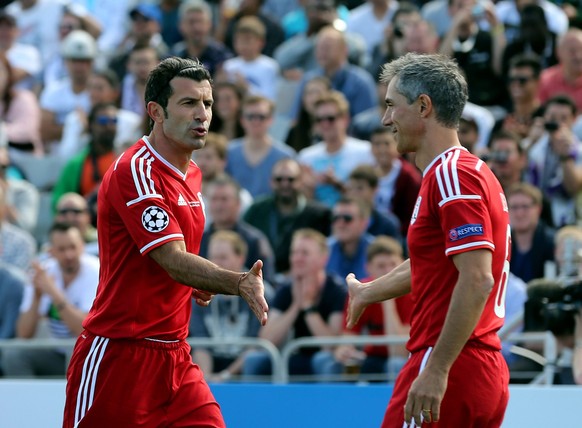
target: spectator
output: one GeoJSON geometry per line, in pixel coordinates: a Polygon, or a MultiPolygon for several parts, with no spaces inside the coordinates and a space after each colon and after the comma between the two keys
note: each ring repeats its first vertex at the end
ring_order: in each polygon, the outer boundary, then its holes
{"type": "Polygon", "coordinates": [[[328,240],[329,252],[329,257],[326,270],[331,275],[336,275],[343,280],[350,272],[365,278],[369,275],[366,269],[366,250],[375,237],[366,232],[370,219],[371,207],[362,201],[343,196],[334,206],[332,212],[332,234],[328,240]]]}
{"type": "Polygon", "coordinates": [[[351,122],[349,133],[352,136],[356,138],[369,141],[372,133],[378,128],[382,126],[381,119],[385,110],[385,103],[384,99],[386,94],[387,86],[384,82],[378,81],[376,85],[378,100],[378,104],[354,116],[351,122]]]}
{"type": "MultiPolygon", "coordinates": [[[[257,337],[261,324],[247,305],[241,305],[238,296],[222,295],[215,295],[211,305],[204,307],[193,304],[190,325],[190,336],[197,338],[210,338],[220,341],[239,338],[257,337]]],[[[234,375],[239,375],[242,370],[242,366],[246,352],[244,347],[234,344],[226,344],[222,346],[209,348],[197,347],[192,350],[192,360],[200,366],[208,381],[217,382],[227,381],[234,375]]],[[[247,256],[247,247],[245,241],[235,231],[221,230],[213,234],[208,245],[208,259],[220,267],[238,272],[246,270],[245,263],[247,256]]]]}
{"type": "Polygon", "coordinates": [[[208,254],[208,244],[211,236],[218,230],[233,230],[243,237],[248,247],[248,255],[244,265],[253,265],[255,261],[259,259],[263,261],[263,275],[268,282],[272,282],[274,275],[274,260],[273,251],[266,236],[259,230],[240,219],[241,213],[240,186],[228,176],[223,175],[214,179],[208,190],[208,206],[212,219],[212,223],[208,224],[201,240],[199,255],[206,258],[208,254]]]}
{"type": "Polygon", "coordinates": [[[22,270],[27,271],[36,253],[37,244],[31,234],[8,222],[7,217],[7,207],[6,192],[4,186],[0,186],[0,261],[13,266],[22,270]]]}
{"type": "Polygon", "coordinates": [[[506,193],[512,186],[523,181],[525,171],[528,164],[527,155],[520,143],[520,139],[517,135],[507,131],[502,130],[493,134],[490,144],[490,150],[486,157],[488,164],[497,178],[506,193]]]}
{"type": "Polygon", "coordinates": [[[97,212],[92,212],[87,200],[78,193],[70,192],[62,195],[58,200],[56,204],[56,210],[54,219],[56,223],[63,223],[70,224],[78,228],[84,241],[84,249],[86,253],[97,256],[99,252],[97,237],[97,229],[91,224],[95,222],[94,216],[97,212]]]}
{"type": "Polygon", "coordinates": [[[407,1],[400,1],[398,8],[392,15],[391,24],[385,29],[382,41],[377,45],[373,49],[370,63],[367,68],[371,75],[375,77],[378,76],[382,65],[404,54],[405,53],[404,44],[404,34],[407,28],[414,25],[422,20],[418,7],[414,4],[407,1]]]}
{"type": "Polygon", "coordinates": [[[159,59],[165,57],[169,51],[168,47],[164,42],[160,32],[162,15],[158,6],[154,4],[148,4],[140,2],[129,12],[131,23],[130,28],[124,39],[117,48],[109,62],[109,68],[113,69],[121,81],[126,73],[128,59],[131,52],[136,45],[148,45],[157,50],[159,59]]]}
{"type": "MultiPolygon", "coordinates": [[[[514,0],[502,0],[495,3],[496,15],[504,26],[507,41],[511,43],[518,37],[521,18],[521,10],[531,2],[518,1],[514,0]]],[[[563,35],[568,29],[569,24],[568,19],[565,13],[559,6],[552,2],[547,0],[539,0],[535,2],[542,7],[549,30],[559,36],[563,35]]]]}
{"type": "Polygon", "coordinates": [[[371,135],[371,148],[380,177],[379,186],[375,196],[375,206],[378,211],[387,214],[393,213],[399,219],[402,236],[406,236],[420,187],[421,179],[421,174],[416,167],[399,155],[396,141],[389,127],[379,127],[371,135]]]}
{"type": "Polygon", "coordinates": [[[55,207],[58,200],[65,192],[76,192],[87,198],[96,192],[106,171],[113,163],[116,157],[114,150],[114,142],[117,129],[117,122],[118,108],[112,103],[96,104],[89,114],[89,145],[66,163],[53,190],[52,197],[52,206],[55,207]]]}
{"type": "Polygon", "coordinates": [[[11,149],[33,153],[40,157],[44,152],[40,135],[41,115],[40,107],[37,99],[31,91],[24,89],[18,89],[14,86],[13,69],[9,62],[4,54],[0,53],[0,134],[4,134],[0,138],[4,138],[6,143],[11,149]]]}
{"type": "MultiPolygon", "coordinates": [[[[285,33],[286,40],[290,39],[297,35],[308,33],[313,33],[314,30],[318,30],[316,23],[321,21],[325,25],[332,24],[335,19],[339,28],[345,28],[350,11],[346,5],[341,2],[334,0],[317,0],[313,1],[305,0],[299,0],[299,5],[284,15],[281,24],[285,33]]],[[[276,0],[267,0],[267,2],[272,1],[276,0]]]]}
{"type": "MultiPolygon", "coordinates": [[[[328,249],[325,236],[311,229],[300,229],[294,232],[291,245],[290,266],[290,282],[278,288],[270,305],[269,322],[259,330],[259,337],[270,341],[279,348],[283,346],[288,338],[337,336],[341,331],[343,305],[347,296],[346,287],[338,278],[328,275],[325,271],[328,255],[328,249]]],[[[243,367],[243,374],[247,376],[268,375],[271,371],[270,357],[265,351],[254,351],[246,356],[243,367]]],[[[288,370],[291,375],[312,375],[312,357],[319,349],[310,347],[301,349],[290,357],[288,370]]]]}
{"type": "Polygon", "coordinates": [[[309,228],[319,231],[326,236],[330,235],[331,223],[331,212],[329,208],[316,202],[307,200],[301,189],[302,185],[301,167],[296,160],[289,158],[278,160],[273,167],[270,180],[272,192],[264,197],[256,200],[245,213],[244,220],[263,232],[268,238],[275,255],[275,269],[278,274],[287,274],[289,270],[291,240],[296,229],[309,228]]]}
{"type": "Polygon", "coordinates": [[[42,70],[42,62],[40,53],[36,47],[26,44],[17,41],[19,32],[15,18],[3,9],[0,12],[0,52],[7,57],[13,70],[13,83],[19,87],[31,90],[36,89],[39,82],[39,78],[42,70]]]}
{"type": "Polygon", "coordinates": [[[129,52],[127,60],[127,71],[124,76],[122,81],[121,100],[121,108],[125,110],[133,112],[140,117],[144,117],[146,113],[144,101],[144,96],[146,84],[149,74],[159,63],[160,57],[157,49],[150,45],[136,44],[129,52]]]}
{"type": "MultiPolygon", "coordinates": [[[[317,38],[321,29],[331,26],[341,31],[345,29],[345,21],[350,13],[344,5],[338,5],[336,0],[304,0],[302,8],[295,11],[286,16],[283,22],[289,32],[289,38],[274,51],[274,57],[281,67],[283,77],[292,81],[299,81],[305,73],[317,69],[318,65],[315,50],[317,38]]],[[[356,65],[364,66],[366,62],[366,50],[365,41],[358,34],[344,33],[347,46],[349,62],[356,65]]]]}
{"type": "Polygon", "coordinates": [[[227,79],[238,83],[247,87],[247,91],[251,94],[264,96],[274,101],[279,77],[279,65],[275,60],[261,53],[262,48],[265,44],[266,30],[262,22],[256,16],[245,16],[240,19],[235,27],[234,40],[234,49],[237,56],[225,61],[222,69],[227,79]]]}
{"type": "MultiPolygon", "coordinates": [[[[59,156],[63,159],[69,159],[87,147],[89,141],[87,112],[78,109],[71,112],[66,116],[63,131],[63,135],[59,147],[59,156]]],[[[89,77],[88,88],[91,106],[104,103],[119,105],[120,97],[120,82],[115,73],[108,68],[101,71],[96,71],[89,77]]],[[[128,142],[137,140],[144,134],[143,125],[143,117],[129,110],[119,109],[117,116],[118,124],[114,141],[114,147],[118,153],[123,151],[124,147],[128,142]]]]}
{"type": "Polygon", "coordinates": [[[542,8],[536,3],[525,5],[521,11],[520,30],[516,39],[507,45],[503,53],[502,64],[502,75],[506,77],[511,60],[517,55],[522,55],[526,54],[538,56],[543,70],[557,64],[557,37],[555,33],[551,32],[548,28],[544,12],[542,8]]]}
{"type": "Polygon", "coordinates": [[[327,77],[323,76],[316,76],[306,83],[303,89],[300,112],[295,122],[289,129],[286,140],[286,144],[293,148],[294,150],[299,151],[314,144],[319,140],[315,130],[316,125],[314,121],[315,101],[326,92],[331,90],[331,83],[327,77]]]}
{"type": "MultiPolygon", "coordinates": [[[[202,174],[202,195],[205,202],[204,208],[205,212],[206,224],[212,223],[212,217],[208,208],[208,190],[212,182],[219,177],[225,174],[226,161],[228,141],[222,134],[218,134],[210,131],[207,135],[204,147],[193,152],[193,159],[201,170],[202,174]]],[[[249,192],[244,188],[240,188],[239,196],[241,203],[241,215],[245,212],[253,202],[253,198],[249,192]]]]}
{"type": "Polygon", "coordinates": [[[175,25],[180,22],[180,8],[182,1],[180,0],[160,0],[159,5],[162,16],[161,33],[163,41],[169,46],[173,46],[182,41],[183,37],[179,29],[179,24],[175,25]]]}
{"type": "Polygon", "coordinates": [[[41,53],[43,66],[60,50],[60,45],[58,28],[62,15],[66,13],[71,13],[82,19],[85,30],[95,39],[101,34],[101,28],[99,24],[88,12],[84,7],[76,2],[29,0],[18,0],[10,3],[6,8],[6,12],[15,17],[20,31],[18,42],[34,46],[41,53]]]}
{"type": "Polygon", "coordinates": [[[582,187],[582,145],[572,130],[577,113],[576,104],[569,96],[556,96],[547,101],[544,106],[544,116],[535,122],[530,132],[528,157],[530,161],[527,181],[535,185],[541,189],[544,196],[550,201],[554,227],[560,227],[566,224],[572,224],[576,222],[575,205],[575,196],[582,187]]]}
{"type": "MultiPolygon", "coordinates": [[[[16,324],[18,319],[20,306],[22,301],[23,291],[26,284],[26,277],[25,273],[0,261],[0,340],[14,338],[16,333],[16,324]]],[[[4,372],[2,368],[2,356],[0,351],[0,379],[4,372]]]]}
{"type": "MultiPolygon", "coordinates": [[[[33,264],[33,274],[31,285],[26,287],[17,325],[17,337],[26,339],[34,337],[42,317],[48,319],[51,338],[70,338],[78,336],[83,330],[82,324],[94,300],[99,278],[99,258],[84,253],[82,237],[78,229],[71,225],[56,223],[50,229],[50,253],[52,257],[43,265],[37,262],[33,264]]],[[[3,365],[7,377],[23,377],[64,375],[66,370],[66,353],[61,349],[10,349],[3,352],[3,365]]]]}
{"type": "MultiPolygon", "coordinates": [[[[50,58],[47,59],[44,67],[41,66],[42,81],[40,82],[45,87],[68,76],[68,71],[64,59],[61,54],[60,50],[56,50],[50,58]]],[[[82,30],[90,33],[87,25],[85,25],[85,20],[80,16],[69,9],[64,9],[58,25],[58,39],[60,44],[62,44],[65,38],[72,32],[78,30],[82,30]]]]}
{"type": "Polygon", "coordinates": [[[213,78],[221,68],[224,61],[232,56],[232,52],[220,42],[214,39],[211,35],[213,17],[211,8],[208,3],[203,0],[189,0],[184,2],[180,5],[178,15],[179,15],[178,28],[184,40],[172,46],[172,53],[183,58],[197,58],[209,71],[213,78]]]}
{"type": "Polygon", "coordinates": [[[224,81],[217,81],[214,86],[213,118],[210,127],[210,131],[222,134],[226,137],[228,141],[243,137],[244,135],[244,129],[241,124],[242,108],[242,104],[246,94],[246,89],[239,84],[234,82],[224,81]]]}
{"type": "Polygon", "coordinates": [[[463,110],[462,119],[464,119],[475,123],[477,130],[477,139],[474,146],[476,152],[480,154],[486,152],[488,147],[490,138],[496,122],[495,117],[491,111],[486,108],[473,103],[467,102],[463,110]]]}
{"type": "Polygon", "coordinates": [[[377,45],[382,42],[384,32],[390,24],[395,12],[399,7],[399,2],[391,0],[366,0],[359,6],[351,10],[347,22],[347,31],[360,35],[365,40],[369,55],[377,45]]]}
{"type": "Polygon", "coordinates": [[[477,148],[479,137],[479,130],[476,122],[472,119],[465,117],[461,117],[459,123],[458,131],[457,132],[460,144],[464,147],[470,152],[478,156],[481,154],[477,148]]]}
{"type": "Polygon", "coordinates": [[[474,8],[477,3],[476,0],[468,2],[461,0],[450,0],[449,12],[453,18],[452,26],[445,36],[440,46],[440,52],[454,58],[465,73],[469,89],[469,101],[482,106],[502,106],[506,104],[507,96],[501,75],[501,62],[506,43],[503,27],[497,19],[493,4],[487,4],[479,15],[475,14],[474,8]],[[485,19],[488,23],[491,30],[484,30],[480,28],[478,23],[480,19],[485,19]]]}
{"type": "MultiPolygon", "coordinates": [[[[376,375],[372,378],[377,379],[378,374],[383,374],[382,379],[389,373],[389,379],[393,381],[406,360],[408,353],[403,345],[367,345],[362,348],[349,344],[337,346],[333,351],[320,351],[314,358],[314,368],[317,375],[326,375],[348,373],[352,367],[356,367],[356,371],[364,375],[376,375]]],[[[344,336],[353,336],[364,334],[375,336],[391,335],[398,336],[405,336],[409,335],[412,304],[410,296],[403,296],[399,298],[369,305],[353,328],[347,328],[347,303],[344,309],[343,332],[344,336]]],[[[383,236],[377,236],[369,246],[366,253],[366,269],[370,274],[368,281],[373,280],[391,271],[404,261],[402,247],[399,242],[391,238],[383,236]]]]}
{"type": "Polygon", "coordinates": [[[245,136],[239,139],[232,140],[229,144],[227,154],[226,172],[244,188],[248,190],[254,198],[270,193],[269,181],[273,165],[282,158],[295,157],[295,151],[281,142],[273,139],[268,133],[269,128],[273,122],[274,104],[271,100],[262,96],[248,96],[243,102],[241,123],[245,131],[245,136]]]}
{"type": "Polygon", "coordinates": [[[360,164],[373,164],[374,160],[371,151],[370,143],[365,141],[356,139],[347,135],[347,131],[349,124],[349,105],[345,97],[339,91],[330,91],[318,99],[315,104],[315,113],[316,131],[321,136],[322,141],[300,151],[297,158],[304,168],[304,183],[310,196],[330,207],[340,198],[345,181],[353,169],[360,164]]]}
{"type": "Polygon", "coordinates": [[[375,198],[378,188],[379,178],[378,171],[375,166],[369,165],[360,165],[351,172],[347,181],[345,189],[345,195],[352,199],[361,201],[370,208],[370,218],[366,232],[373,236],[384,235],[391,237],[402,243],[402,238],[400,232],[400,223],[397,217],[391,212],[383,213],[378,210],[375,206],[375,198]]]}
{"type": "Polygon", "coordinates": [[[512,243],[510,267],[512,272],[525,282],[544,277],[545,273],[546,262],[554,260],[554,241],[555,231],[544,223],[540,218],[542,210],[542,195],[540,190],[528,183],[516,183],[506,191],[512,236],[512,243]]]}
{"type": "Polygon", "coordinates": [[[315,54],[318,64],[318,68],[306,73],[303,77],[290,112],[291,117],[296,117],[300,107],[302,88],[312,77],[323,75],[330,79],[333,89],[341,92],[349,102],[349,118],[367,109],[377,105],[376,87],[372,76],[365,70],[358,66],[348,63],[348,47],[345,35],[333,27],[329,26],[322,29],[318,34],[315,47],[315,54]]]}
{"type": "Polygon", "coordinates": [[[510,108],[508,114],[498,122],[497,127],[516,134],[522,139],[528,136],[535,115],[539,110],[541,104],[538,98],[538,87],[542,66],[539,58],[533,54],[520,54],[513,57],[510,62],[507,74],[507,84],[510,101],[510,108]]]}
{"type": "Polygon", "coordinates": [[[539,83],[538,96],[540,101],[544,104],[551,98],[557,95],[565,94],[573,98],[578,111],[582,111],[582,30],[575,28],[571,28],[559,40],[557,54],[559,62],[558,64],[542,71],[539,83]]]}
{"type": "Polygon", "coordinates": [[[90,111],[90,99],[88,91],[88,80],[92,73],[94,61],[97,54],[97,44],[91,35],[81,30],[77,30],[72,32],[63,40],[61,54],[65,61],[68,73],[68,77],[62,79],[44,88],[40,96],[40,103],[42,111],[41,128],[41,134],[42,140],[48,152],[54,149],[53,145],[57,145],[62,136],[63,126],[66,115],[77,108],[86,112],[90,111]]]}
{"type": "MultiPolygon", "coordinates": [[[[27,282],[25,272],[18,269],[3,262],[0,262],[0,339],[9,339],[15,337],[16,331],[16,325],[18,318],[19,310],[22,300],[24,288],[27,282]]],[[[2,373],[2,368],[0,363],[0,377],[2,373]]]]}
{"type": "Polygon", "coordinates": [[[263,54],[272,57],[275,50],[284,40],[284,33],[278,22],[263,13],[260,9],[265,0],[241,0],[238,11],[233,16],[229,17],[223,13],[221,15],[221,20],[216,29],[217,39],[222,40],[229,49],[234,50],[234,36],[235,28],[241,18],[248,16],[255,16],[260,19],[266,29],[265,44],[262,51],[263,54]]]}

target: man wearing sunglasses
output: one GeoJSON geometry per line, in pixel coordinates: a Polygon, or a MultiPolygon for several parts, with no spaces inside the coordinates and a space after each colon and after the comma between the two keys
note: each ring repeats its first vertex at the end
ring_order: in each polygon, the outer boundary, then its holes
{"type": "Polygon", "coordinates": [[[104,174],[115,159],[114,142],[117,129],[117,122],[118,108],[112,103],[102,103],[93,107],[89,115],[89,144],[85,149],[66,163],[53,190],[53,208],[64,193],[71,192],[79,193],[86,198],[96,192],[104,174]]]}

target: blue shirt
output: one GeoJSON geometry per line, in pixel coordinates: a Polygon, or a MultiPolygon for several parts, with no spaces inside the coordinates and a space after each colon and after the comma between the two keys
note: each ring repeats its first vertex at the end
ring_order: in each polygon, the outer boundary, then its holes
{"type": "Polygon", "coordinates": [[[265,195],[271,194],[271,189],[270,185],[272,169],[275,163],[284,158],[294,158],[296,154],[293,149],[281,142],[274,141],[270,151],[259,164],[255,165],[249,164],[244,154],[243,138],[233,140],[228,144],[227,161],[225,171],[255,198],[265,195]]]}
{"type": "Polygon", "coordinates": [[[328,238],[328,246],[330,250],[330,253],[326,270],[328,273],[337,275],[344,279],[349,273],[354,273],[357,278],[363,278],[368,276],[366,269],[366,252],[369,245],[374,240],[374,236],[367,233],[361,237],[357,250],[353,256],[349,256],[344,253],[339,242],[333,237],[328,238]]]}

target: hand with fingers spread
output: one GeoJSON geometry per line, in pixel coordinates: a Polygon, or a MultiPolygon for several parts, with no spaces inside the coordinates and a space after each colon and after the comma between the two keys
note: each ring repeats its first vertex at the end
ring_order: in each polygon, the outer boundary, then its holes
{"type": "Polygon", "coordinates": [[[252,311],[263,326],[266,324],[267,320],[268,305],[264,295],[264,287],[262,275],[262,270],[263,262],[259,259],[248,272],[242,275],[239,281],[238,291],[240,296],[245,299],[252,311]]]}
{"type": "Polygon", "coordinates": [[[437,422],[440,417],[440,406],[447,387],[447,373],[439,373],[425,369],[420,374],[417,379],[413,382],[408,394],[407,400],[404,408],[405,422],[410,425],[413,418],[417,422],[417,426],[420,421],[427,423],[437,422]]]}

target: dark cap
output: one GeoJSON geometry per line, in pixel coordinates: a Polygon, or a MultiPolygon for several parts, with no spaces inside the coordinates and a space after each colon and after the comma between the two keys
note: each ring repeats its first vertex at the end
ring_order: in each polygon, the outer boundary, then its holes
{"type": "Polygon", "coordinates": [[[161,24],[162,18],[162,14],[160,9],[156,5],[148,4],[139,4],[131,10],[129,14],[132,19],[136,19],[136,16],[140,16],[148,20],[152,21],[156,21],[161,24]]]}

